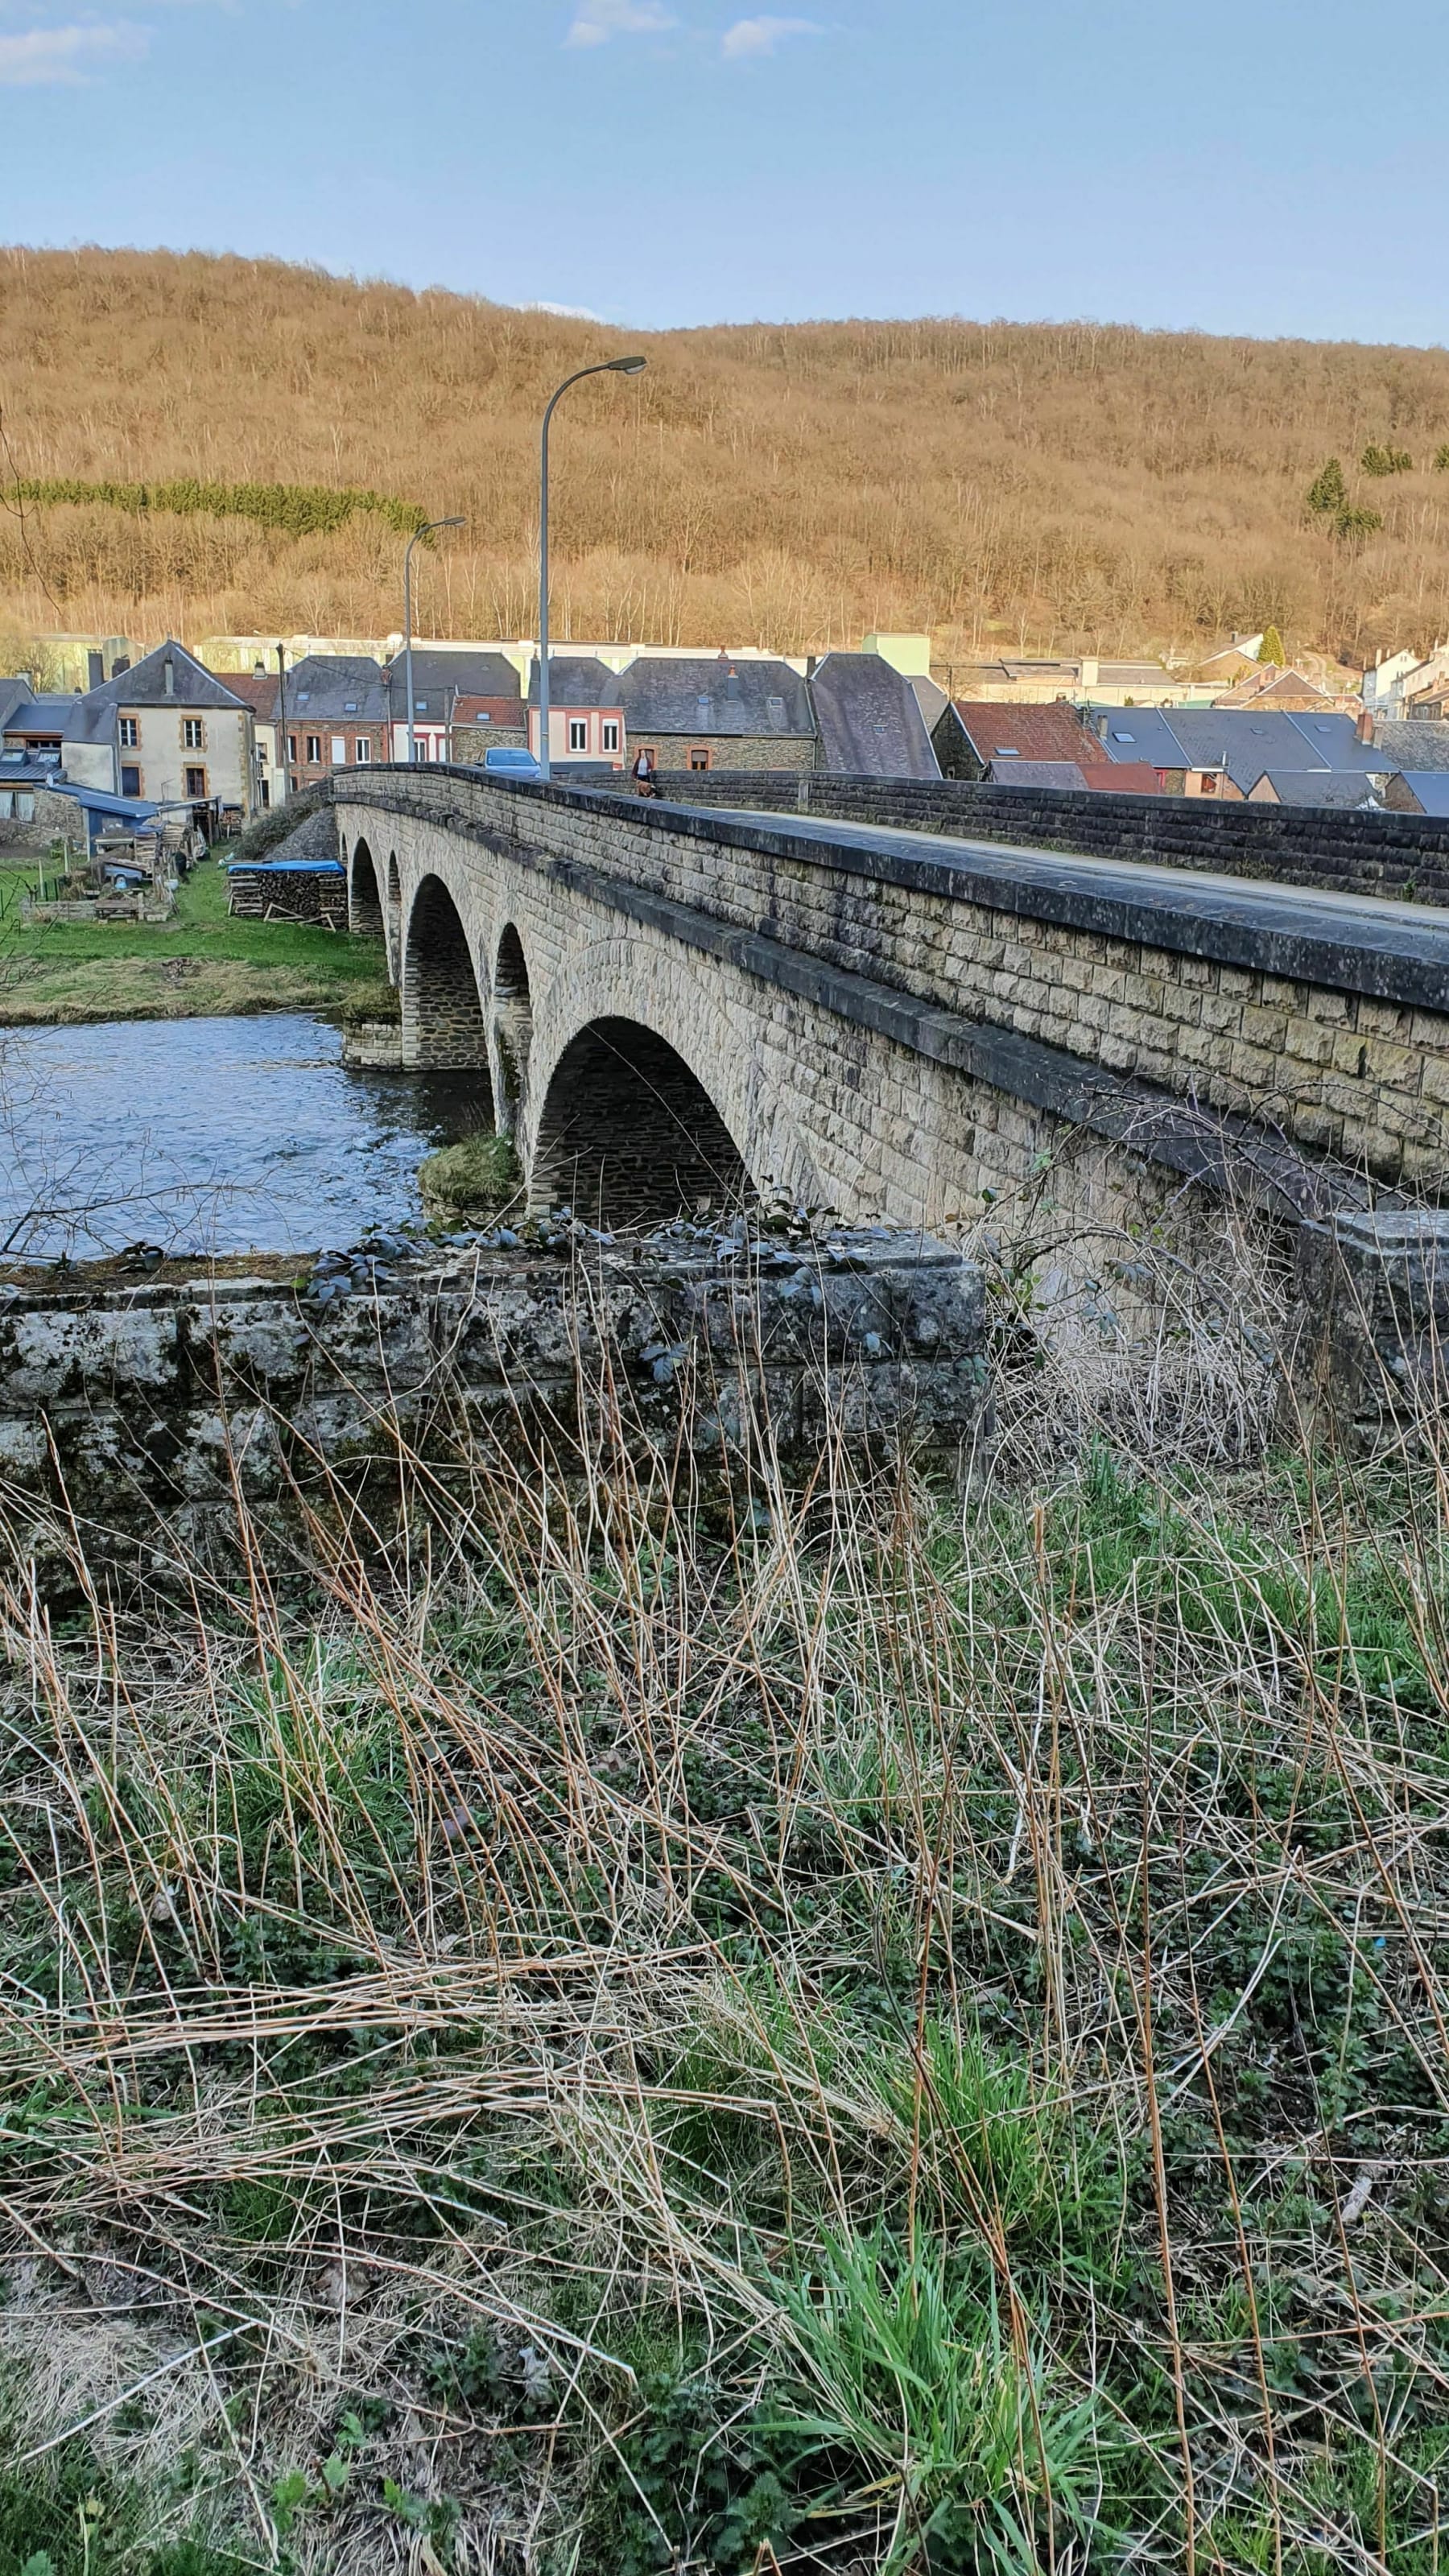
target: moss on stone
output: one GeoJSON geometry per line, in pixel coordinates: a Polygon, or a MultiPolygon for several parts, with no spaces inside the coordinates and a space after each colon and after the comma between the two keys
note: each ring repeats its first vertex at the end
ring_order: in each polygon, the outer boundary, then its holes
{"type": "Polygon", "coordinates": [[[375,1024],[399,1024],[401,1019],[401,997],[396,988],[380,980],[369,983],[350,994],[342,1007],[340,1018],[344,1028],[375,1024]]]}
{"type": "Polygon", "coordinates": [[[493,1133],[480,1133],[428,1156],[419,1168],[419,1183],[424,1203],[431,1213],[448,1216],[495,1207],[511,1199],[521,1184],[521,1169],[514,1148],[507,1138],[493,1133]]]}

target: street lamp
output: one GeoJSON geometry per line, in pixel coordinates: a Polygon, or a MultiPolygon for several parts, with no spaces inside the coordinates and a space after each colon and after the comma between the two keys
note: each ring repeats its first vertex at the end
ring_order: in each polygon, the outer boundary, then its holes
{"type": "Polygon", "coordinates": [[[409,767],[415,764],[415,747],[412,648],[411,561],[413,548],[420,539],[441,529],[458,527],[466,523],[462,517],[452,517],[440,521],[427,523],[415,530],[405,549],[405,676],[407,715],[407,755],[409,767]]]}
{"type": "Polygon", "coordinates": [[[643,371],[648,363],[644,355],[632,355],[580,369],[561,384],[550,399],[543,417],[541,441],[540,506],[539,691],[540,735],[539,761],[542,779],[546,784],[551,776],[550,748],[548,511],[549,507],[549,432],[553,414],[563,394],[582,378],[607,371],[633,376],[643,371]]]}

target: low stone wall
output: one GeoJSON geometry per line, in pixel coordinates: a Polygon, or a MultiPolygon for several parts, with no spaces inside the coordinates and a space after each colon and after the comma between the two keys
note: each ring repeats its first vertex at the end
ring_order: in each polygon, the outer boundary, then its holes
{"type": "Polygon", "coordinates": [[[917,1238],[856,1233],[813,1244],[744,1239],[694,1239],[691,1229],[587,1250],[484,1250],[383,1274],[364,1261],[303,1291],[268,1280],[209,1279],[87,1293],[73,1282],[45,1293],[0,1293],[0,1472],[12,1521],[41,1504],[73,1514],[88,1540],[163,1528],[183,1546],[235,1521],[236,1497],[259,1509],[325,1490],[329,1474],[395,1472],[400,1440],[444,1474],[501,1450],[526,1458],[596,1438],[613,1414],[625,1443],[727,1467],[765,1436],[783,1458],[818,1458],[833,1425],[852,1443],[908,1441],[955,1464],[982,1433],[986,1404],[986,1310],[981,1275],[955,1251],[917,1238]]]}
{"type": "Polygon", "coordinates": [[[799,777],[783,769],[747,777],[731,773],[726,796],[712,776],[661,770],[658,781],[664,801],[819,816],[823,818],[1222,873],[1344,893],[1449,905],[1449,822],[1442,818],[1162,797],[1025,789],[955,780],[917,782],[821,775],[799,777]]]}

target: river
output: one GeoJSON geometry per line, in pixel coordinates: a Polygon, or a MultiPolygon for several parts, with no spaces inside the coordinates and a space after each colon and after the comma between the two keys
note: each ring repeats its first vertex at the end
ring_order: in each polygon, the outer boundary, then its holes
{"type": "Polygon", "coordinates": [[[420,1220],[416,1170],[422,1157],[479,1125],[476,1085],[466,1077],[427,1077],[354,1070],[342,1064],[340,1031],[307,1013],[137,1021],[0,1031],[0,1255],[11,1258],[94,1257],[145,1241],[176,1253],[290,1252],[352,1246],[368,1228],[420,1220]]]}

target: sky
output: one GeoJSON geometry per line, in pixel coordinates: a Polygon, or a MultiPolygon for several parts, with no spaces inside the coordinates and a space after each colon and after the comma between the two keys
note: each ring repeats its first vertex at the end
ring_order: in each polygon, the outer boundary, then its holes
{"type": "Polygon", "coordinates": [[[0,0],[0,239],[38,244],[195,248],[306,260],[337,271],[583,310],[639,330],[721,320],[934,314],[1100,320],[1256,334],[1430,343],[1449,337],[1443,247],[1449,203],[1449,6],[1427,0],[1408,36],[1347,0],[1259,0],[1250,11],[1187,7],[1186,0],[802,0],[760,13],[743,0],[117,0],[0,0]]]}

